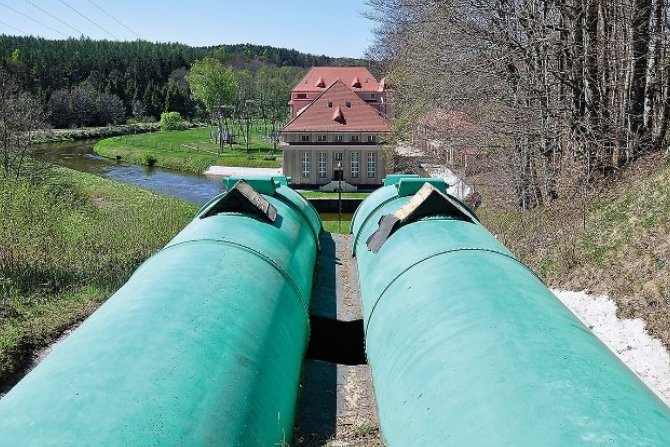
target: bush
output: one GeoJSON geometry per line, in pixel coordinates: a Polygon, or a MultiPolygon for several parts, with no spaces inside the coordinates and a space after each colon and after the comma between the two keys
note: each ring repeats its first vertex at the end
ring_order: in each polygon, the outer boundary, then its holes
{"type": "Polygon", "coordinates": [[[50,123],[56,128],[77,128],[85,126],[100,126],[113,125],[123,122],[125,118],[125,107],[122,100],[118,96],[110,94],[98,93],[83,87],[77,87],[72,90],[60,89],[53,92],[47,104],[50,123]]]}
{"type": "Polygon", "coordinates": [[[143,159],[143,163],[146,165],[151,167],[155,166],[157,162],[157,158],[152,154],[144,154],[143,159]]]}
{"type": "Polygon", "coordinates": [[[177,112],[165,112],[161,114],[160,122],[161,130],[179,130],[182,124],[182,120],[181,115],[177,112]]]}

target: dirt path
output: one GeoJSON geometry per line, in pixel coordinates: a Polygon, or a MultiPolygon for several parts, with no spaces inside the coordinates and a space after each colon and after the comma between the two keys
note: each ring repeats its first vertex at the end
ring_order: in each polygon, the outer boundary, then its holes
{"type": "MultiPolygon", "coordinates": [[[[343,447],[356,446],[384,446],[379,437],[378,420],[369,366],[362,364],[351,365],[308,359],[304,363],[302,390],[296,417],[296,426],[293,447],[316,446],[343,447]]],[[[321,239],[322,249],[317,262],[317,273],[311,304],[311,315],[338,322],[326,329],[332,333],[325,333],[313,324],[314,337],[319,337],[320,342],[326,337],[333,341],[331,348],[338,351],[338,340],[348,344],[359,343],[362,351],[362,318],[358,285],[358,274],[355,261],[351,256],[351,236],[324,234],[321,239]]],[[[343,355],[340,350],[333,355],[343,355]]]]}

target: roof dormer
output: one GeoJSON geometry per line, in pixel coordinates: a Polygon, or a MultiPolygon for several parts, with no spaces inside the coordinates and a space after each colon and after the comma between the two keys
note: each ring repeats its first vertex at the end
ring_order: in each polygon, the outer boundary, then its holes
{"type": "Polygon", "coordinates": [[[358,77],[355,77],[352,82],[351,87],[354,88],[361,88],[362,86],[360,81],[358,77]]]}
{"type": "Polygon", "coordinates": [[[340,107],[341,106],[338,106],[335,111],[333,115],[332,120],[337,122],[341,124],[346,124],[346,119],[345,121],[344,115],[340,107]]]}
{"type": "Polygon", "coordinates": [[[319,77],[315,85],[316,87],[325,88],[325,82],[322,77],[319,77]]]}

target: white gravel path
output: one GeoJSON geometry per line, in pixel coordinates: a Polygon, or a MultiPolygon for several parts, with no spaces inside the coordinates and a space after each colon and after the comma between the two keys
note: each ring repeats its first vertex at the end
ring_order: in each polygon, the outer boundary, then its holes
{"type": "Polygon", "coordinates": [[[619,319],[616,315],[616,304],[606,295],[591,296],[585,292],[578,292],[558,290],[551,290],[555,295],[639,377],[666,403],[670,406],[670,355],[660,341],[650,336],[645,329],[645,322],[641,319],[619,319]]]}
{"type": "MultiPolygon", "coordinates": [[[[452,171],[444,165],[440,164],[428,164],[419,162],[421,167],[433,178],[443,178],[449,186],[448,193],[463,201],[468,195],[472,193],[472,187],[466,183],[452,171]]],[[[399,155],[409,157],[417,157],[426,156],[425,152],[414,146],[408,143],[403,143],[395,146],[395,152],[399,155]]]]}
{"type": "Polygon", "coordinates": [[[421,166],[432,178],[443,178],[449,186],[448,193],[456,197],[461,200],[463,200],[472,192],[472,188],[468,185],[448,168],[443,165],[422,164],[421,166]]]}
{"type": "Polygon", "coordinates": [[[402,156],[419,157],[425,155],[423,151],[407,143],[401,143],[394,148],[397,154],[402,156]]]}
{"type": "Polygon", "coordinates": [[[257,168],[239,167],[217,166],[210,166],[203,174],[207,176],[219,176],[223,177],[238,176],[267,176],[282,175],[282,168],[257,168]]]}

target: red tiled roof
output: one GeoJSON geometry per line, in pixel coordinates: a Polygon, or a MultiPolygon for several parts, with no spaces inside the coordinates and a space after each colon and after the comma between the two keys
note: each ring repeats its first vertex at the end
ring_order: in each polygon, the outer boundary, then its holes
{"type": "Polygon", "coordinates": [[[376,92],[379,91],[380,84],[369,71],[366,67],[313,67],[299,82],[290,92],[308,92],[323,91],[334,82],[339,79],[347,86],[351,86],[356,91],[376,92]]]}
{"type": "Polygon", "coordinates": [[[384,118],[371,106],[357,96],[354,91],[340,80],[336,80],[318,97],[310,104],[304,108],[283,128],[282,132],[389,132],[391,127],[388,121],[384,118]]]}

